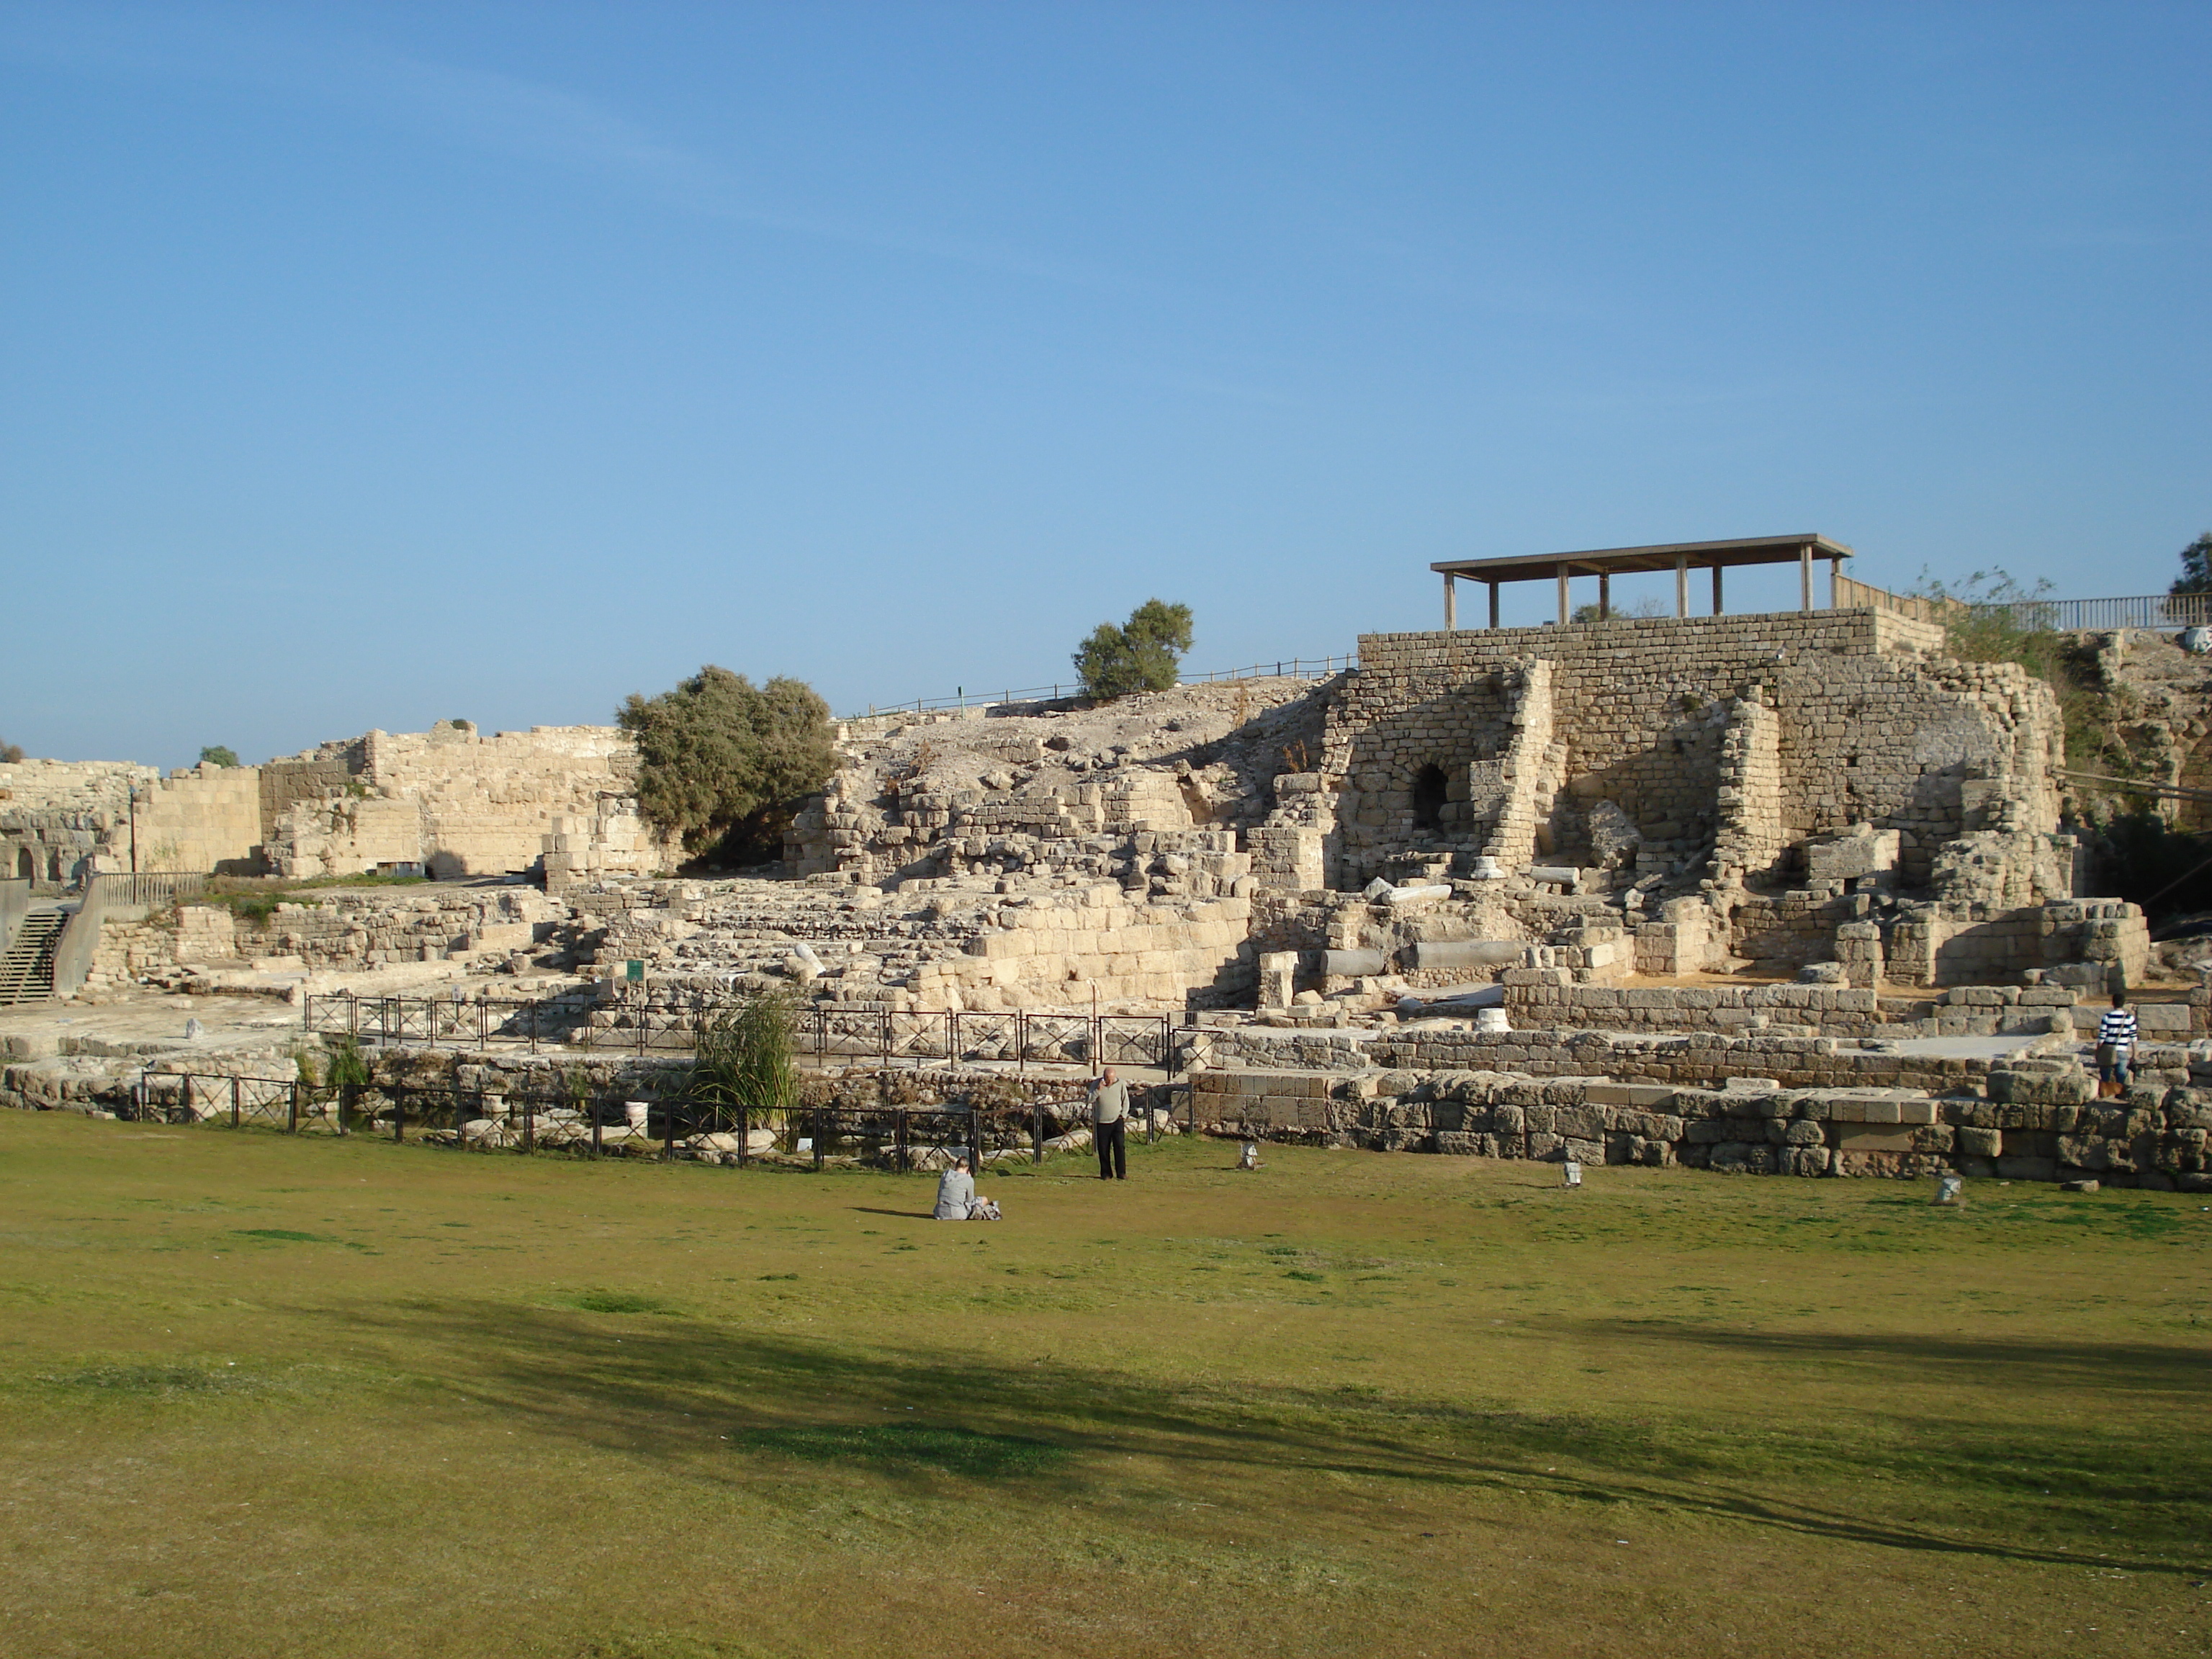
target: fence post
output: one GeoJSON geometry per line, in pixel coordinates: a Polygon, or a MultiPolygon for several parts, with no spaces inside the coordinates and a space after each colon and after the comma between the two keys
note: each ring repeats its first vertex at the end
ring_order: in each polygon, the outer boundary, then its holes
{"type": "Polygon", "coordinates": [[[969,1108],[969,1150],[971,1171],[980,1173],[982,1168],[982,1156],[981,1115],[979,1109],[971,1098],[969,1108]]]}
{"type": "Polygon", "coordinates": [[[824,1167],[823,1126],[823,1108],[817,1103],[812,1109],[812,1129],[811,1142],[814,1168],[818,1171],[824,1167]]]}
{"type": "Polygon", "coordinates": [[[744,1167],[749,1164],[750,1152],[750,1108],[742,1103],[738,1108],[738,1164],[740,1167],[744,1167]]]}
{"type": "Polygon", "coordinates": [[[901,1174],[908,1172],[908,1133],[906,1109],[902,1106],[894,1108],[894,1138],[896,1170],[901,1174]]]}
{"type": "Polygon", "coordinates": [[[670,1103],[664,1101],[659,1103],[662,1104],[664,1122],[664,1142],[662,1158],[663,1163],[672,1162],[675,1137],[675,1117],[670,1103]]]}
{"type": "Polygon", "coordinates": [[[298,1133],[300,1098],[300,1083],[295,1079],[289,1085],[289,1096],[287,1132],[292,1133],[298,1133]]]}
{"type": "Polygon", "coordinates": [[[526,1154],[534,1154],[535,1149],[534,1116],[535,1113],[535,1094],[526,1094],[524,1099],[524,1151],[526,1154]]]}
{"type": "Polygon", "coordinates": [[[231,1080],[232,1126],[234,1129],[242,1126],[242,1078],[234,1075],[231,1080]]]}
{"type": "Polygon", "coordinates": [[[1031,1105],[1033,1154],[1033,1164],[1040,1164],[1043,1162],[1042,1103],[1033,1099],[1031,1105]]]}
{"type": "Polygon", "coordinates": [[[394,1084],[392,1088],[393,1125],[393,1134],[395,1145],[404,1141],[404,1112],[406,1085],[403,1084],[394,1084]]]}
{"type": "Polygon", "coordinates": [[[595,1159],[601,1156],[602,1142],[601,1104],[598,1100],[586,1097],[586,1103],[590,1116],[590,1136],[591,1155],[595,1159]]]}

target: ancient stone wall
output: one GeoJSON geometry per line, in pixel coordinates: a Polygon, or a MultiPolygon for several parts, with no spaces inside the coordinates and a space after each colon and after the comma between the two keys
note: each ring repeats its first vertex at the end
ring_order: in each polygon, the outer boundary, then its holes
{"type": "Polygon", "coordinates": [[[1557,628],[1363,635],[1360,669],[1328,716],[1328,769],[1344,778],[1342,865],[1334,884],[1351,886],[1424,849],[1473,854],[1485,850],[1480,816],[1427,829],[1414,822],[1416,787],[1425,767],[1452,775],[1505,760],[1512,709],[1532,659],[1550,662],[1551,732],[1565,750],[1559,805],[1537,832],[1535,853],[1569,863],[1589,860],[1592,808],[1609,802],[1633,825],[1652,868],[1711,857],[1729,809],[1735,809],[1735,847],[1747,860],[1863,822],[1899,831],[1906,878],[1925,883],[1937,848],[1970,829],[1970,784],[1988,780],[2023,805],[2022,833],[2050,833],[2057,805],[2048,776],[2061,737],[2050,692],[2012,665],[1963,665],[1940,659],[1941,629],[1875,611],[1834,611],[1708,618],[1619,619],[1557,628]],[[1747,701],[1773,711],[1771,737],[1761,715],[1738,710],[1747,701]]]}
{"type": "Polygon", "coordinates": [[[259,847],[264,840],[259,771],[252,767],[225,768],[205,765],[176,772],[138,791],[136,808],[138,869],[246,875],[262,873],[259,847]]]}
{"type": "Polygon", "coordinates": [[[1220,1134],[1370,1148],[1596,1164],[1686,1165],[1723,1172],[1810,1176],[1922,1176],[1952,1168],[1971,1176],[2041,1181],[2088,1178],[2115,1185],[2212,1191],[2206,1143],[2212,1123],[2211,1066],[2199,1078],[2185,1050],[2146,1051],[2147,1076],[2123,1101],[2095,1102],[2092,1079],[2070,1059],[2002,1062],[1937,1096],[1914,1088],[1817,1085],[1778,1088],[1771,1079],[1721,1090],[1585,1075],[1545,1078],[1509,1072],[1204,1071],[1194,1077],[1189,1115],[1199,1127],[1220,1134]]]}
{"type": "MultiPolygon", "coordinates": [[[[588,844],[605,804],[624,801],[635,786],[635,749],[616,727],[542,727],[484,737],[470,726],[443,722],[426,733],[373,732],[271,764],[282,784],[267,791],[269,857],[280,873],[295,876],[350,873],[388,865],[412,865],[441,877],[524,872],[538,868],[549,836],[580,836],[588,844]],[[556,830],[555,819],[585,820],[585,826],[556,830]]],[[[649,842],[647,855],[615,863],[623,874],[647,873],[665,859],[665,850],[649,842]]]]}
{"type": "Polygon", "coordinates": [[[44,883],[79,880],[89,868],[130,869],[130,805],[132,791],[160,777],[159,769],[122,763],[72,763],[27,759],[0,765],[0,878],[27,878],[44,883]]]}

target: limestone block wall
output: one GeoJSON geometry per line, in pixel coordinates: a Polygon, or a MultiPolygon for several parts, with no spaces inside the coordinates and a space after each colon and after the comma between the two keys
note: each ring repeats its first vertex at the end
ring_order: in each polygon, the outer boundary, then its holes
{"type": "MultiPolygon", "coordinates": [[[[1583,1024],[1611,1030],[1707,1030],[1746,1035],[1783,1028],[1823,1036],[1859,1037],[1875,1036],[1895,1025],[1896,1013],[1873,988],[1788,983],[1682,987],[1577,984],[1561,969],[1517,969],[1504,973],[1504,1005],[1512,1023],[1541,1030],[1583,1024]]],[[[2069,1012],[2075,1000],[2073,989],[2057,986],[1989,988],[1990,1018],[1956,1023],[1987,1025],[1990,1030],[2048,1031],[2054,1015],[2069,1012]]]]}
{"type": "Polygon", "coordinates": [[[1512,734],[1498,765],[1500,796],[1484,849],[1510,872],[1527,866],[1537,852],[1539,825],[1548,824],[1568,754],[1567,745],[1556,740],[1552,662],[1538,658],[1523,663],[1509,678],[1516,693],[1510,716],[1512,734]]]}
{"type": "Polygon", "coordinates": [[[274,830],[269,854],[278,873],[292,878],[357,874],[386,866],[420,866],[424,860],[424,832],[420,803],[409,799],[345,794],[321,801],[300,800],[291,805],[274,830]]]}
{"type": "MultiPolygon", "coordinates": [[[[635,750],[617,727],[545,726],[483,736],[467,725],[442,722],[427,733],[374,732],[271,763],[277,780],[264,792],[270,860],[284,875],[349,873],[390,863],[420,864],[441,877],[523,872],[537,868],[548,836],[593,832],[555,830],[556,818],[601,820],[603,803],[622,802],[632,793],[635,750]]],[[[661,862],[665,850],[655,847],[648,864],[661,862]]]]}
{"type": "Polygon", "coordinates": [[[204,765],[173,773],[138,792],[136,811],[138,868],[149,870],[188,871],[246,875],[260,873],[263,867],[258,849],[264,841],[258,768],[225,768],[204,765]]]}
{"type": "Polygon", "coordinates": [[[76,880],[90,860],[104,869],[128,869],[130,804],[132,791],[160,778],[159,769],[122,763],[73,763],[27,759],[0,765],[0,878],[52,882],[76,880]]]}
{"type": "MultiPolygon", "coordinates": [[[[1552,856],[1583,862],[1589,807],[1601,800],[1620,807],[1647,843],[1709,853],[1718,840],[1724,758],[1741,770],[1746,757],[1724,757],[1729,704],[1753,696],[1772,712],[1778,787],[1757,777],[1758,804],[1778,800],[1779,833],[1784,846],[1863,821],[1899,831],[1906,879],[1924,884],[1937,847],[1970,829],[1969,785],[1986,781],[2021,805],[2020,834],[2050,834],[2057,806],[2048,778],[2061,742],[2055,704],[2047,689],[2014,665],[1958,664],[1941,659],[1939,627],[1867,609],[1700,618],[1626,619],[1540,629],[1362,635],[1360,668],[1330,710],[1325,742],[1328,768],[1345,779],[1343,886],[1389,856],[1419,844],[1405,823],[1420,769],[1433,763],[1447,772],[1503,757],[1512,678],[1532,656],[1550,661],[1553,738],[1565,747],[1565,810],[1552,814],[1552,856]]],[[[1474,837],[1446,829],[1430,842],[1480,851],[1474,837]]],[[[1766,742],[1753,715],[1746,742],[1762,753],[1766,742]]]]}
{"type": "Polygon", "coordinates": [[[2212,1066],[2197,1077],[2185,1050],[2144,1051],[2150,1075],[2123,1101],[2094,1102],[2093,1080],[2073,1059],[2008,1061],[1939,1097],[1915,1088],[1821,1085],[1711,1089],[1660,1082],[1491,1072],[1205,1071],[1194,1077],[1189,1111],[1195,1124],[1215,1133],[1316,1144],[1593,1164],[1686,1165],[1739,1174],[1918,1176],[1952,1168],[1972,1177],[2047,1181],[2091,1176],[2106,1183],[2168,1190],[2211,1191],[2212,1066]]]}
{"type": "Polygon", "coordinates": [[[1759,695],[1731,701],[1723,738],[1716,802],[1720,819],[1713,861],[1716,877],[1725,884],[1740,884],[1747,878],[1770,872],[1785,845],[1779,720],[1759,695]]]}
{"type": "Polygon", "coordinates": [[[209,952],[227,947],[233,959],[295,958],[312,969],[367,969],[399,963],[502,958],[551,935],[561,909],[532,887],[453,888],[428,885],[384,891],[334,891],[308,902],[280,903],[261,927],[238,922],[228,931],[216,917],[200,915],[212,907],[184,907],[179,913],[176,955],[185,963],[219,961],[209,952]]]}
{"type": "Polygon", "coordinates": [[[2026,971],[2082,963],[2106,971],[2130,985],[2142,981],[2149,961],[2150,942],[2146,919],[2136,906],[2118,900],[2085,899],[1955,915],[1939,908],[1918,911],[1895,924],[1886,944],[1885,975],[1893,983],[1929,986],[1982,984],[2014,977],[2026,971]]]}
{"type": "Polygon", "coordinates": [[[1009,915],[1011,924],[977,934],[965,955],[939,958],[920,968],[913,977],[913,1006],[919,1008],[1016,1009],[1086,1006],[1094,991],[1102,1003],[1140,1000],[1179,1004],[1193,1000],[1218,1000],[1251,992],[1256,957],[1248,940],[1252,902],[1248,897],[1133,901],[1116,885],[1102,884],[1054,896],[1054,903],[1035,902],[1009,915]]]}

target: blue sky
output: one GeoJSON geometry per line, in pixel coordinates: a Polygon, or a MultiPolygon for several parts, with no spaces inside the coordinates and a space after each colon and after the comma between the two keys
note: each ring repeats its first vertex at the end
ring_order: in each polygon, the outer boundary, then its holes
{"type": "MultiPolygon", "coordinates": [[[[258,759],[367,729],[605,720],[625,692],[661,690],[703,662],[810,679],[836,708],[1066,678],[1078,638],[1154,594],[1194,608],[1194,669],[1348,650],[1360,632],[1437,625],[1433,559],[1813,530],[1855,545],[1861,579],[1894,586],[1996,564],[2071,596],[2159,592],[2212,512],[2207,6],[663,5],[0,4],[0,735],[40,754],[184,763],[212,742],[258,759]]],[[[1794,572],[1731,577],[1731,609],[1794,603],[1794,572]]],[[[1550,596],[1531,585],[1508,616],[1538,620],[1550,596]]]]}

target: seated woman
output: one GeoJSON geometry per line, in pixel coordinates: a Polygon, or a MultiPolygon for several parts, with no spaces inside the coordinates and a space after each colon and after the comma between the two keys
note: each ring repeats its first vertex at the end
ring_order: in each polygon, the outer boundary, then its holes
{"type": "Polygon", "coordinates": [[[964,1220],[999,1218],[996,1206],[976,1194],[967,1158],[959,1157],[941,1177],[933,1218],[964,1220]]]}

